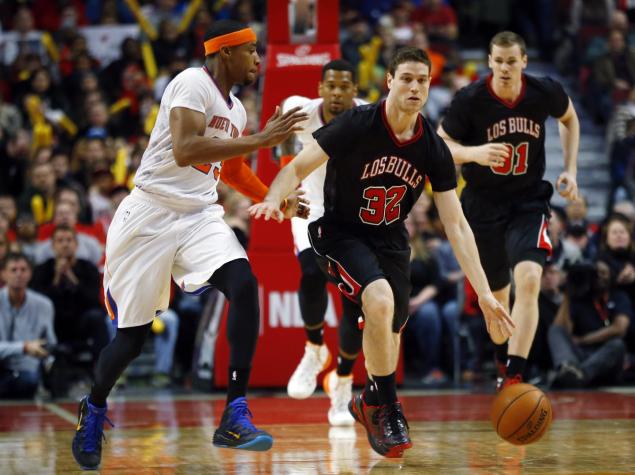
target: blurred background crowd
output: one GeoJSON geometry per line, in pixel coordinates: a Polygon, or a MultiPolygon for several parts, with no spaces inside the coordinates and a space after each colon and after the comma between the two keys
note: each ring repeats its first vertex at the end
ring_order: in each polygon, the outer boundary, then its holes
{"type": "MultiPolygon", "coordinates": [[[[266,68],[265,0],[180,1],[176,0],[24,0],[0,3],[0,263],[0,397],[28,396],[44,386],[55,396],[67,394],[73,382],[90,380],[94,359],[112,335],[101,292],[106,232],[117,206],[129,192],[156,117],[161,96],[168,82],[184,68],[202,65],[204,32],[216,19],[233,18],[249,24],[259,35],[260,51],[266,68]],[[15,324],[19,312],[37,312],[37,324],[25,329],[15,324]],[[9,291],[36,306],[14,307],[9,291]]],[[[532,381],[564,387],[633,382],[635,329],[628,324],[635,299],[635,254],[632,242],[635,217],[635,28],[635,3],[627,0],[340,0],[341,55],[357,67],[360,97],[375,102],[386,93],[384,77],[387,63],[397,47],[411,44],[427,51],[433,63],[432,86],[424,115],[436,125],[457,90],[487,73],[486,53],[490,37],[507,28],[521,34],[529,44],[530,63],[544,66],[563,81],[578,110],[594,128],[602,130],[602,151],[593,153],[590,159],[610,177],[603,189],[606,204],[599,212],[589,213],[588,200],[554,208],[549,229],[555,250],[544,272],[540,302],[540,325],[530,360],[532,381]],[[568,292],[572,318],[564,319],[558,311],[568,292]]],[[[423,387],[491,380],[494,371],[492,352],[474,295],[459,269],[429,196],[424,194],[407,221],[413,252],[411,316],[404,338],[406,385],[423,387]]],[[[127,379],[144,378],[157,387],[190,387],[194,341],[205,298],[186,295],[174,288],[170,309],[155,319],[146,368],[132,369],[127,379]]],[[[219,194],[228,220],[246,247],[249,239],[248,199],[222,185],[219,194]]],[[[258,83],[236,90],[248,113],[248,133],[259,129],[258,83]]],[[[559,166],[561,157],[547,156],[559,166]]]]}

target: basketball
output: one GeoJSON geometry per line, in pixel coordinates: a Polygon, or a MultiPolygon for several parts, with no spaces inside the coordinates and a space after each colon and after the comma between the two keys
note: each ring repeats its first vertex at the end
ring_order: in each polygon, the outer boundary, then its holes
{"type": "Polygon", "coordinates": [[[526,445],[537,441],[545,434],[552,421],[552,411],[550,402],[546,395],[538,388],[529,384],[515,384],[505,388],[498,394],[493,403],[490,414],[490,418],[494,428],[498,435],[508,442],[517,445],[526,445]]]}

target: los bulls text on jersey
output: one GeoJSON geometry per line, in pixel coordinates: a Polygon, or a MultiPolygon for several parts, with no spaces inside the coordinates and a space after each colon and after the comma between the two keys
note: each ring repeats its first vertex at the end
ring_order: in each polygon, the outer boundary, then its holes
{"type": "MultiPolygon", "coordinates": [[[[284,101],[283,108],[283,113],[287,112],[291,109],[298,106],[302,107],[302,111],[308,115],[307,120],[298,124],[303,130],[297,132],[296,137],[301,144],[302,148],[306,147],[315,140],[312,135],[314,131],[324,126],[326,122],[323,113],[323,98],[310,99],[302,96],[295,95],[288,98],[284,101]]],[[[305,192],[305,198],[309,200],[310,214],[308,218],[309,222],[316,220],[324,214],[323,193],[326,170],[326,164],[319,167],[303,180],[300,186],[305,192]]],[[[354,105],[357,106],[367,104],[367,102],[360,99],[354,98],[354,105]]]]}
{"type": "Polygon", "coordinates": [[[492,76],[482,79],[462,89],[456,94],[448,111],[442,122],[442,127],[451,138],[465,145],[471,146],[494,142],[504,143],[508,145],[509,155],[504,165],[497,167],[485,167],[475,163],[463,164],[463,174],[469,188],[489,191],[498,194],[502,197],[516,195],[538,186],[543,177],[546,165],[545,160],[545,122],[549,116],[562,117],[568,108],[569,98],[559,83],[549,78],[539,78],[529,75],[523,75],[522,79],[523,83],[520,95],[512,104],[496,96],[491,86],[492,76]]]}
{"type": "Polygon", "coordinates": [[[456,177],[454,165],[448,148],[426,120],[419,114],[412,138],[406,141],[399,141],[388,124],[384,102],[354,108],[342,114],[312,134],[329,157],[324,187],[325,219],[372,230],[390,229],[401,224],[423,191],[426,175],[430,180],[433,190],[439,192],[451,190],[456,187],[456,177]]]}

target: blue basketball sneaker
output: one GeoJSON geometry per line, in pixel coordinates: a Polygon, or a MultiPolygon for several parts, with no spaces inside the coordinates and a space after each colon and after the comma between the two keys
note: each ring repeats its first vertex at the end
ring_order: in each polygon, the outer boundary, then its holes
{"type": "Polygon", "coordinates": [[[85,396],[80,402],[78,413],[78,423],[72,445],[72,452],[75,459],[83,470],[95,470],[99,468],[101,457],[101,453],[102,439],[106,439],[103,433],[103,427],[105,422],[114,427],[112,423],[106,415],[107,407],[101,408],[97,407],[90,403],[88,396],[85,396]]]}
{"type": "Polygon", "coordinates": [[[218,447],[239,449],[255,451],[265,451],[270,449],[273,444],[273,437],[267,432],[257,429],[251,422],[252,415],[247,406],[247,402],[245,397],[239,397],[226,406],[219,426],[216,430],[213,437],[213,445],[218,447]]]}

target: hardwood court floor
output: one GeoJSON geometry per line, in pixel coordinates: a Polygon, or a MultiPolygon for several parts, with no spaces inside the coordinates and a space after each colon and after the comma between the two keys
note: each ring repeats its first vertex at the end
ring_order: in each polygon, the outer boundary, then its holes
{"type": "MultiPolygon", "coordinates": [[[[414,446],[403,459],[386,460],[371,450],[362,429],[333,429],[326,424],[327,399],[321,396],[298,402],[281,396],[250,397],[250,406],[255,416],[255,423],[273,433],[275,440],[273,450],[262,453],[216,449],[210,444],[213,430],[219,419],[224,403],[222,399],[205,395],[177,396],[163,395],[145,399],[115,398],[110,404],[109,416],[117,428],[107,431],[101,473],[108,474],[368,474],[451,474],[504,474],[635,473],[635,392],[611,391],[550,393],[555,420],[548,434],[539,443],[519,448],[501,441],[494,433],[488,420],[488,410],[494,395],[449,392],[440,393],[411,392],[401,397],[410,425],[414,446]]],[[[76,403],[34,404],[3,402],[0,406],[0,474],[30,474],[81,473],[69,452],[75,423],[76,403]]]]}

